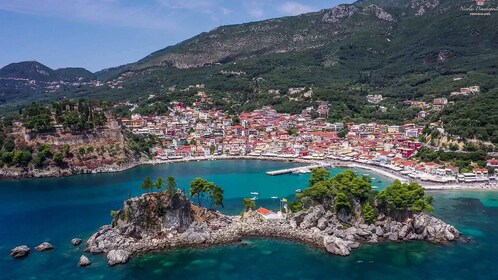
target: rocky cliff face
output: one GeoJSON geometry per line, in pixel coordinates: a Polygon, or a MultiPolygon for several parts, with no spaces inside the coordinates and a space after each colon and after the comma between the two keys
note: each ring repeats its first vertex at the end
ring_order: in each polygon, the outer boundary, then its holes
{"type": "Polygon", "coordinates": [[[140,197],[130,199],[124,202],[124,206],[117,214],[112,222],[112,227],[118,230],[123,235],[139,239],[146,238],[149,236],[160,236],[164,234],[184,232],[191,224],[194,220],[190,202],[183,193],[178,192],[171,196],[161,193],[146,194],[140,197]]]}
{"type": "Polygon", "coordinates": [[[452,226],[432,216],[422,213],[407,216],[405,220],[399,221],[381,214],[374,224],[366,224],[361,216],[361,205],[355,204],[353,213],[349,215],[339,215],[319,205],[297,213],[289,214],[281,219],[267,220],[255,211],[246,212],[243,216],[228,216],[192,204],[181,191],[171,196],[165,193],[146,194],[140,197],[127,200],[123,209],[119,211],[111,225],[104,226],[87,241],[87,251],[94,253],[107,253],[110,265],[125,263],[130,255],[161,250],[174,247],[205,246],[237,242],[246,237],[264,237],[294,240],[326,249],[329,253],[345,256],[350,254],[353,249],[358,248],[364,243],[376,243],[382,241],[396,241],[425,240],[437,243],[444,243],[456,240],[460,237],[460,232],[452,226]]]}

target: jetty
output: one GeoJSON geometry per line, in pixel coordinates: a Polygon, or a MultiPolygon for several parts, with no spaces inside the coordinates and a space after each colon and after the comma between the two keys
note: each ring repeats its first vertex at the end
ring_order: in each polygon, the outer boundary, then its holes
{"type": "Polygon", "coordinates": [[[270,171],[266,172],[267,175],[273,176],[286,174],[291,173],[305,173],[306,171],[310,171],[317,168],[326,167],[331,167],[331,164],[327,164],[326,163],[322,164],[318,164],[306,166],[299,167],[293,168],[285,169],[270,171]]]}

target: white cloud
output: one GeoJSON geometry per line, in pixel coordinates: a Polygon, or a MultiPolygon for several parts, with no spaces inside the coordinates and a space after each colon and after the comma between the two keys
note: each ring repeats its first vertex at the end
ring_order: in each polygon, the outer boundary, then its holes
{"type": "Polygon", "coordinates": [[[316,10],[313,7],[296,2],[286,2],[284,3],[278,7],[278,10],[282,13],[288,15],[296,15],[311,12],[316,10]]]}

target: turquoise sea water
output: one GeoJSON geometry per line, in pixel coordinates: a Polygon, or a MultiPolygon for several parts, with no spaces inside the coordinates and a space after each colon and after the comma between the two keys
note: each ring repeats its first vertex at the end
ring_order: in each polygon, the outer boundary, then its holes
{"type": "MultiPolygon", "coordinates": [[[[498,279],[498,244],[494,241],[498,231],[498,193],[486,192],[434,192],[436,211],[435,215],[455,225],[473,240],[469,243],[458,243],[447,245],[435,245],[423,242],[391,243],[365,246],[348,257],[331,256],[322,250],[286,241],[255,239],[247,240],[248,246],[232,245],[201,249],[182,249],[135,257],[125,266],[107,267],[105,257],[101,255],[91,256],[92,266],[80,269],[76,264],[85,246],[73,247],[69,241],[74,237],[87,238],[101,226],[111,221],[109,211],[121,208],[124,199],[141,193],[139,186],[144,177],[175,176],[179,187],[188,189],[188,183],[196,177],[203,177],[215,182],[225,189],[226,206],[223,212],[236,215],[242,211],[242,198],[251,197],[250,192],[255,191],[260,193],[258,205],[270,208],[277,208],[279,203],[270,196],[293,197],[296,188],[306,188],[309,175],[286,175],[271,177],[266,175],[265,171],[296,166],[290,163],[259,161],[212,161],[156,166],[144,166],[120,173],[88,175],[65,178],[6,181],[0,181],[0,279],[242,279],[482,279],[498,279]],[[50,241],[57,249],[44,253],[32,251],[29,257],[21,260],[13,260],[9,255],[11,248],[24,243],[32,248],[44,241],[50,241]]],[[[388,179],[369,173],[381,189],[390,183],[388,179]]],[[[358,170],[358,174],[368,173],[358,170]]],[[[332,170],[336,173],[344,170],[332,170]]]]}

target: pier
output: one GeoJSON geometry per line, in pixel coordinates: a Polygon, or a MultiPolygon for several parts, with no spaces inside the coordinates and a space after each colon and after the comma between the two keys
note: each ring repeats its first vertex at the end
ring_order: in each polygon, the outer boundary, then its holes
{"type": "Polygon", "coordinates": [[[293,168],[279,170],[269,171],[265,173],[268,175],[273,176],[286,174],[291,173],[307,173],[311,172],[311,170],[322,167],[329,167],[332,165],[328,164],[314,164],[316,165],[305,166],[293,168]]]}

